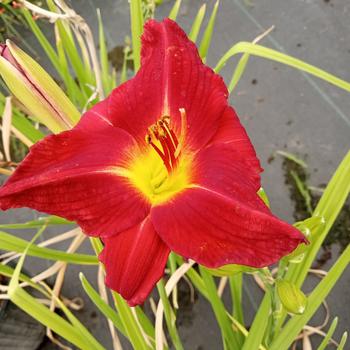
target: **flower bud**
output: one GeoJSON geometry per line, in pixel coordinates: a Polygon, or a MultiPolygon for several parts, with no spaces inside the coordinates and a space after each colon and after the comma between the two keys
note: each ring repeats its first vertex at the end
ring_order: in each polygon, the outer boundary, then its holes
{"type": "MultiPolygon", "coordinates": [[[[315,216],[300,222],[297,222],[293,225],[302,233],[303,233],[309,244],[313,242],[317,234],[318,230],[323,228],[325,224],[325,219],[322,217],[315,216]]],[[[310,245],[302,243],[291,253],[282,259],[290,263],[299,263],[303,260],[305,253],[308,249],[310,245]]]]}
{"type": "Polygon", "coordinates": [[[12,93],[29,112],[35,118],[54,132],[59,132],[73,127],[79,119],[80,113],[60,88],[39,64],[13,43],[7,40],[6,44],[0,44],[0,74],[9,89],[12,93]]]}
{"type": "Polygon", "coordinates": [[[288,281],[282,280],[278,280],[276,283],[277,292],[279,296],[281,302],[284,308],[289,312],[295,314],[302,314],[305,310],[307,303],[307,298],[303,292],[296,286],[292,283],[288,281]]]}

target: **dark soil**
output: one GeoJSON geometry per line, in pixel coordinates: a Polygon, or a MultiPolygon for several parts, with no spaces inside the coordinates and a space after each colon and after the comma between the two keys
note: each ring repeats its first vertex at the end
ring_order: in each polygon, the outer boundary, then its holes
{"type": "MultiPolygon", "coordinates": [[[[14,162],[19,162],[23,160],[23,159],[26,155],[28,151],[28,149],[21,141],[14,137],[11,137],[10,142],[10,150],[11,160],[14,162]]],[[[3,142],[0,142],[0,151],[3,155],[4,153],[3,142]]]]}
{"type": "Polygon", "coordinates": [[[178,300],[179,308],[177,312],[177,325],[186,327],[191,325],[193,321],[194,316],[193,311],[193,307],[198,299],[198,295],[196,289],[191,289],[188,283],[182,279],[178,284],[178,300]]]}
{"type": "MultiPolygon", "coordinates": [[[[1,299],[0,300],[0,316],[1,318],[2,311],[3,310],[1,310],[4,305],[6,305],[6,301],[1,299]]],[[[6,280],[4,276],[0,275],[0,284],[4,284],[6,280]]]]}
{"type": "MultiPolygon", "coordinates": [[[[290,197],[294,204],[294,218],[298,221],[304,220],[310,216],[304,198],[298,188],[294,179],[291,174],[294,171],[307,188],[309,186],[310,176],[307,170],[298,164],[286,158],[284,158],[282,165],[285,178],[285,182],[289,190],[290,197]]],[[[331,258],[331,246],[335,243],[341,247],[340,252],[346,248],[350,242],[350,204],[348,200],[343,207],[333,226],[322,245],[323,249],[323,253],[318,260],[318,267],[320,267],[331,258]]],[[[310,191],[311,203],[313,209],[315,208],[321,196],[321,194],[310,191]]],[[[319,188],[324,188],[326,185],[320,185],[319,188]]]]}
{"type": "MultiPolygon", "coordinates": [[[[122,70],[124,59],[124,46],[117,46],[112,49],[112,50],[108,52],[108,58],[113,67],[117,72],[122,70]]],[[[133,61],[131,60],[127,60],[127,68],[131,70],[133,70],[133,61]]]]}

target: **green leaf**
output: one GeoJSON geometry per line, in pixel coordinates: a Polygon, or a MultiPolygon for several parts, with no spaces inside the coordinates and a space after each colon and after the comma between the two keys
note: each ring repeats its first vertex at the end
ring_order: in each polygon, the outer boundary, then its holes
{"type": "Polygon", "coordinates": [[[201,26],[205,15],[206,9],[206,4],[203,4],[200,8],[198,12],[192,25],[192,27],[189,36],[190,40],[191,40],[194,42],[196,42],[201,26]]]}
{"type": "Polygon", "coordinates": [[[181,5],[181,1],[183,0],[176,0],[175,3],[172,8],[168,16],[168,18],[172,19],[172,20],[176,21],[177,16],[181,5]]]}
{"type": "Polygon", "coordinates": [[[337,350],[343,350],[347,340],[348,334],[347,332],[344,332],[338,347],[337,346],[337,350]]]}
{"type": "Polygon", "coordinates": [[[301,159],[295,155],[289,152],[278,150],[277,152],[276,150],[276,154],[280,155],[289,160],[297,164],[303,168],[305,169],[307,168],[307,164],[301,159]]]}
{"type": "Polygon", "coordinates": [[[217,292],[216,286],[213,277],[208,273],[206,269],[201,266],[199,266],[200,273],[203,279],[208,296],[208,299],[211,304],[213,310],[221,330],[224,341],[224,346],[229,344],[229,348],[238,349],[239,344],[238,340],[233,331],[230,320],[227,315],[225,307],[217,292]]]}
{"type": "Polygon", "coordinates": [[[279,350],[288,349],[291,345],[304,326],[311,318],[325,299],[348,265],[350,261],[350,246],[348,246],[328,273],[312,292],[308,298],[308,302],[305,311],[302,315],[296,315],[291,318],[273,341],[269,350],[279,350]]]}
{"type": "Polygon", "coordinates": [[[106,46],[106,42],[103,24],[100,10],[98,8],[97,10],[98,21],[99,31],[99,46],[100,52],[101,72],[103,85],[105,94],[108,95],[111,91],[113,87],[113,83],[111,80],[111,75],[109,69],[108,55],[108,51],[106,46]]]}
{"type": "MultiPolygon", "coordinates": [[[[311,238],[311,243],[306,249],[302,264],[289,266],[285,279],[290,281],[301,287],[316,256],[323,242],[340,212],[347,198],[350,191],[350,183],[348,180],[348,175],[350,172],[350,150],[338,167],[331,180],[328,184],[319,202],[314,211],[313,217],[323,218],[324,225],[318,227],[312,235],[311,238]]],[[[286,313],[283,312],[279,321],[278,328],[281,327],[286,317],[286,313]]]]}
{"type": "Polygon", "coordinates": [[[237,85],[243,74],[248,63],[250,55],[246,53],[244,53],[240,59],[234,71],[231,81],[230,81],[228,89],[229,93],[231,93],[237,85]]]}
{"type": "MultiPolygon", "coordinates": [[[[236,274],[232,276],[229,277],[229,283],[231,294],[233,312],[232,310],[233,318],[236,320],[241,324],[244,324],[244,317],[242,299],[243,279],[243,275],[242,273],[240,274],[236,274]]],[[[240,333],[239,334],[238,339],[239,347],[241,348],[243,344],[244,340],[244,335],[240,333]]]]}
{"type": "MultiPolygon", "coordinates": [[[[20,273],[18,279],[22,282],[26,282],[30,286],[46,296],[46,297],[50,298],[50,294],[40,285],[33,282],[30,277],[29,277],[23,273],[20,273]]],[[[0,275],[2,275],[10,278],[14,275],[15,269],[7,265],[0,263],[0,275]]]]}
{"type": "Polygon", "coordinates": [[[306,208],[309,214],[312,215],[313,211],[312,204],[312,199],[308,188],[305,183],[301,180],[297,172],[292,170],[291,169],[290,173],[294,181],[299,192],[303,198],[306,206],[306,208]]]}
{"type": "Polygon", "coordinates": [[[111,320],[117,329],[126,337],[126,333],[122,323],[120,317],[116,312],[116,311],[109,306],[94,289],[82,273],[80,273],[79,276],[80,279],[85,292],[86,292],[90,299],[103,314],[107,319],[111,320]]]}
{"type": "MultiPolygon", "coordinates": [[[[45,136],[41,131],[37,130],[29,120],[21,113],[15,108],[13,108],[12,123],[12,125],[32,142],[35,143],[40,140],[45,136]]],[[[0,94],[0,99],[1,97],[0,104],[1,109],[0,113],[0,117],[2,117],[3,101],[2,102],[3,95],[0,94]]]]}
{"type": "Polygon", "coordinates": [[[59,60],[58,56],[56,52],[41,30],[36,21],[34,20],[32,15],[30,11],[24,7],[21,7],[21,11],[27,22],[32,32],[33,32],[40,44],[43,49],[58,73],[60,74],[62,79],[64,79],[64,77],[61,73],[61,69],[59,60]]]}
{"type": "Polygon", "coordinates": [[[145,340],[142,334],[138,324],[135,319],[133,313],[132,315],[131,309],[127,304],[123,298],[117,293],[113,292],[115,303],[116,307],[118,311],[126,333],[128,338],[132,344],[135,349],[146,350],[150,349],[145,340]]]}
{"type": "Polygon", "coordinates": [[[261,187],[257,193],[261,199],[262,199],[266,206],[270,207],[270,204],[269,199],[264,189],[261,187]]]}
{"type": "Polygon", "coordinates": [[[129,58],[128,57],[130,53],[130,48],[127,46],[125,46],[123,52],[124,56],[123,57],[123,63],[121,72],[120,77],[120,82],[121,84],[125,82],[127,79],[127,63],[129,58]]]}
{"type": "MultiPolygon", "coordinates": [[[[136,306],[135,309],[138,319],[143,329],[148,336],[149,340],[151,340],[154,344],[155,342],[155,330],[153,324],[150,320],[146,315],[142,308],[140,306],[136,306]]],[[[165,350],[167,350],[167,347],[165,347],[165,350]]]]}
{"type": "Polygon", "coordinates": [[[24,223],[8,224],[0,224],[0,229],[23,229],[38,228],[45,224],[48,226],[63,225],[73,225],[74,223],[60,217],[54,216],[50,216],[46,217],[40,217],[36,220],[34,220],[28,221],[24,223]]]}
{"type": "MultiPolygon", "coordinates": [[[[247,337],[241,350],[247,350],[258,349],[263,340],[265,331],[267,327],[269,318],[269,314],[271,307],[271,296],[269,291],[266,292],[258,310],[255,317],[251,327],[250,328],[249,333],[247,337]]],[[[283,349],[278,349],[281,350],[283,349]]]]}
{"type": "Polygon", "coordinates": [[[326,335],[317,349],[318,350],[324,350],[329,343],[329,342],[333,335],[337,326],[338,320],[338,319],[339,318],[335,317],[331,324],[331,325],[326,335]]]}
{"type": "Polygon", "coordinates": [[[66,56],[64,46],[56,22],[55,24],[55,31],[57,52],[58,52],[60,74],[64,76],[64,82],[66,87],[67,93],[72,102],[73,102],[82,109],[85,107],[86,101],[86,97],[80,88],[72,75],[66,56]]]}
{"type": "Polygon", "coordinates": [[[338,78],[331,74],[327,72],[305,62],[288,55],[279,52],[275,50],[258,45],[247,42],[239,42],[229,49],[222,57],[217,64],[215,68],[215,72],[219,72],[230,58],[235,55],[239,53],[246,53],[278,62],[282,63],[306,72],[328,82],[345,90],[350,92],[350,83],[338,78]]]}
{"type": "Polygon", "coordinates": [[[88,350],[97,349],[103,349],[103,346],[97,347],[92,347],[92,344],[88,344],[85,340],[83,336],[68,322],[63,319],[63,318],[52,312],[46,307],[31,296],[21,288],[17,286],[16,288],[13,287],[10,295],[11,301],[28,314],[32,317],[52,330],[79,348],[88,350]]]}
{"type": "Polygon", "coordinates": [[[202,41],[201,41],[199,49],[200,56],[204,59],[206,58],[211,41],[214,28],[216,19],[217,12],[219,4],[219,1],[217,1],[214,6],[212,13],[205,31],[203,35],[202,41]]]}
{"type": "Polygon", "coordinates": [[[131,25],[132,37],[132,45],[134,65],[135,73],[137,72],[140,66],[141,40],[141,35],[143,31],[143,21],[144,21],[143,17],[141,0],[129,0],[130,6],[131,25]]]}
{"type": "MultiPolygon", "coordinates": [[[[93,265],[98,264],[98,260],[96,256],[88,255],[86,254],[68,253],[57,250],[42,247],[32,244],[28,249],[27,253],[28,255],[55,261],[64,261],[69,263],[78,264],[82,264],[93,265]]],[[[0,231],[0,243],[1,249],[9,251],[14,251],[20,253],[25,252],[28,245],[28,241],[22,239],[10,234],[0,231]]]]}
{"type": "MultiPolygon", "coordinates": [[[[84,59],[81,58],[78,48],[73,36],[68,22],[61,19],[58,19],[55,23],[61,39],[63,47],[73,69],[75,73],[82,91],[87,99],[92,93],[88,85],[94,85],[94,78],[93,74],[91,70],[86,68],[84,63],[84,59]]],[[[53,12],[57,12],[57,8],[53,0],[47,0],[48,8],[53,12]]]]}
{"type": "MultiPolygon", "coordinates": [[[[34,241],[40,236],[45,228],[45,226],[43,226],[25,248],[23,254],[19,260],[10,280],[8,294],[11,301],[24,311],[43,324],[75,345],[84,350],[103,350],[103,348],[68,310],[63,303],[56,298],[56,302],[58,302],[67,316],[73,323],[73,325],[56,314],[39,302],[23,289],[19,285],[20,272],[23,266],[25,257],[34,241]]],[[[53,293],[51,297],[55,297],[53,293]]]]}
{"type": "Polygon", "coordinates": [[[297,286],[301,286],[306,277],[307,273],[313,262],[322,244],[343,206],[350,192],[350,183],[349,179],[350,169],[350,151],[349,151],[339,166],[326,188],[319,202],[314,211],[314,217],[323,217],[325,221],[325,225],[321,227],[319,232],[317,232],[315,238],[308,249],[302,266],[300,266],[295,275],[296,276],[293,280],[297,286]]]}

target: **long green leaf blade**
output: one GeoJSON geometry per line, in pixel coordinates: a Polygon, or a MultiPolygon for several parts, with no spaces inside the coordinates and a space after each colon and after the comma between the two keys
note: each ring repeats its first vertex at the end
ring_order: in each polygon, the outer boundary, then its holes
{"type": "Polygon", "coordinates": [[[208,294],[208,299],[212,306],[215,315],[220,327],[224,340],[224,344],[230,344],[230,348],[235,349],[239,349],[239,344],[237,339],[234,333],[232,328],[231,323],[227,315],[224,305],[217,292],[216,286],[213,278],[207,270],[203,267],[199,266],[201,276],[202,276],[205,287],[208,294]]]}
{"type": "Polygon", "coordinates": [[[100,10],[98,8],[97,13],[98,18],[99,38],[100,59],[101,65],[101,73],[104,90],[105,94],[107,95],[109,94],[111,90],[113,85],[111,81],[111,75],[109,71],[108,54],[103,24],[100,10]]]}
{"type": "Polygon", "coordinates": [[[206,10],[206,4],[203,4],[198,11],[198,12],[192,25],[191,32],[190,30],[189,38],[194,42],[196,42],[205,14],[206,10]]]}
{"type": "Polygon", "coordinates": [[[331,324],[331,325],[326,335],[321,343],[317,349],[318,350],[324,350],[328,344],[330,339],[331,339],[334,333],[337,326],[338,320],[338,319],[339,318],[335,317],[331,324]]]}
{"type": "MultiPolygon", "coordinates": [[[[27,22],[31,30],[34,34],[48,57],[58,73],[61,74],[60,64],[59,61],[58,56],[56,52],[40,28],[37,23],[33,18],[29,10],[22,6],[21,11],[27,22]]],[[[61,75],[62,79],[63,78],[65,77],[61,75]]]]}
{"type": "Polygon", "coordinates": [[[344,332],[338,347],[337,346],[337,350],[343,350],[347,340],[348,334],[347,332],[344,332]]]}
{"type": "Polygon", "coordinates": [[[135,73],[137,72],[140,66],[141,41],[141,35],[143,31],[143,17],[141,0],[130,0],[130,11],[131,21],[132,41],[132,45],[134,65],[135,73]]]}
{"type": "MultiPolygon", "coordinates": [[[[29,242],[24,250],[23,254],[19,260],[11,278],[9,285],[8,295],[13,303],[37,320],[81,349],[86,350],[103,350],[103,348],[81,324],[75,319],[75,323],[74,326],[56,314],[39,302],[23,289],[19,285],[20,272],[24,263],[24,260],[33,243],[43,232],[46,226],[43,226],[37,233],[31,241],[29,242]],[[80,325],[78,329],[77,321],[80,325]],[[85,329],[85,334],[81,331],[85,329]]],[[[64,306],[62,302],[60,306],[64,306]]]]}
{"type": "Polygon", "coordinates": [[[219,1],[217,1],[214,6],[212,13],[205,31],[202,40],[200,44],[199,50],[200,56],[204,59],[206,58],[211,42],[213,32],[215,24],[217,12],[219,4],[219,1]]]}
{"type": "Polygon", "coordinates": [[[181,5],[182,0],[176,0],[174,5],[171,10],[168,16],[168,18],[172,19],[172,20],[176,21],[177,16],[181,5]]]}
{"type": "Polygon", "coordinates": [[[126,333],[128,338],[133,345],[134,349],[147,350],[149,349],[149,346],[147,345],[145,340],[130,308],[125,301],[119,294],[114,292],[113,294],[116,306],[118,311],[126,333]]]}
{"type": "MultiPolygon", "coordinates": [[[[18,109],[13,108],[12,120],[12,124],[19,132],[28,138],[31,142],[35,143],[40,140],[45,136],[41,131],[37,130],[29,120],[21,113],[17,110],[18,109]]],[[[1,118],[3,114],[2,111],[4,106],[3,101],[3,96],[0,92],[0,116],[1,118]]]]}
{"type": "Polygon", "coordinates": [[[279,52],[275,50],[258,45],[247,42],[240,42],[235,45],[224,54],[217,64],[214,70],[218,73],[230,58],[235,55],[239,53],[246,53],[260,57],[272,60],[295,68],[306,72],[328,82],[345,90],[350,92],[350,83],[338,78],[331,74],[314,66],[304,62],[303,61],[288,55],[279,52]]]}
{"type": "MultiPolygon", "coordinates": [[[[57,250],[52,249],[38,246],[32,244],[28,249],[28,255],[55,261],[64,261],[69,263],[78,264],[82,264],[93,265],[98,264],[98,260],[96,256],[88,255],[86,254],[68,253],[57,250]]],[[[24,252],[28,244],[28,241],[2,231],[0,231],[0,239],[1,249],[9,251],[14,251],[20,253],[24,252]]]]}
{"type": "Polygon", "coordinates": [[[268,324],[269,317],[269,313],[271,308],[271,297],[270,292],[266,292],[266,293],[262,301],[255,317],[252,325],[249,331],[249,333],[244,343],[242,350],[258,349],[260,344],[261,344],[264,337],[265,331],[268,324]]]}
{"type": "Polygon", "coordinates": [[[89,297],[96,306],[104,315],[107,319],[111,320],[117,329],[124,335],[126,335],[123,325],[118,314],[107,304],[105,302],[101,297],[95,290],[83,274],[84,273],[80,273],[79,276],[80,279],[85,292],[86,292],[89,297]]]}
{"type": "Polygon", "coordinates": [[[0,229],[22,229],[39,228],[43,226],[45,223],[47,226],[64,225],[73,225],[74,223],[62,218],[55,216],[50,216],[46,217],[42,217],[35,220],[28,221],[24,223],[8,224],[0,224],[0,229]]]}

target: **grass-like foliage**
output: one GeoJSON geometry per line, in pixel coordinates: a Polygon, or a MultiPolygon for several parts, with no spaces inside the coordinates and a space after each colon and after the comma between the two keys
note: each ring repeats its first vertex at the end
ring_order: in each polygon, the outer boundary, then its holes
{"type": "MultiPolygon", "coordinates": [[[[103,283],[103,267],[95,268],[99,278],[99,290],[95,290],[83,273],[79,276],[84,290],[91,300],[108,320],[115,350],[122,348],[117,334],[125,336],[135,349],[183,349],[176,323],[178,300],[177,286],[180,279],[186,278],[211,306],[222,334],[222,348],[250,350],[255,349],[288,350],[301,333],[339,279],[350,261],[350,246],[346,247],[339,258],[310,294],[306,295],[302,292],[304,282],[321,246],[347,199],[350,189],[350,152],[348,152],[334,173],[311,217],[295,225],[307,235],[310,244],[281,260],[276,271],[268,268],[254,269],[233,265],[213,271],[184,260],[172,252],[169,258],[167,274],[157,285],[159,300],[157,305],[152,301],[155,313],[155,321],[140,307],[131,308],[117,293],[109,293],[103,283]],[[252,324],[246,324],[242,302],[243,277],[245,273],[254,275],[265,292],[252,324]],[[221,298],[223,287],[228,284],[234,309],[229,310],[221,298]],[[171,344],[164,337],[165,324],[171,344]]],[[[98,258],[94,255],[80,254],[76,252],[85,238],[79,228],[74,228],[51,239],[37,244],[37,239],[48,225],[63,228],[72,223],[56,217],[45,217],[34,221],[0,225],[0,248],[8,252],[0,256],[0,273],[10,280],[8,287],[2,289],[1,297],[7,297],[15,304],[47,327],[51,338],[59,344],[52,332],[59,335],[80,349],[105,349],[74,315],[67,304],[59,297],[67,264],[86,264],[98,267],[98,258]],[[53,266],[31,278],[20,272],[27,256],[52,260],[53,266]],[[39,231],[30,242],[15,236],[10,230],[35,228],[39,231]],[[70,242],[67,251],[60,251],[47,246],[62,241],[70,242]],[[32,295],[26,289],[27,285],[33,288],[47,301],[48,307],[40,302],[37,295],[32,295]],[[45,280],[54,275],[56,279],[52,289],[46,285],[45,280]],[[19,257],[16,268],[11,268],[7,263],[19,257]],[[61,310],[60,314],[53,312],[57,307],[61,310]]],[[[116,72],[109,64],[108,53],[101,14],[97,12],[99,24],[98,43],[94,42],[92,33],[86,22],[62,1],[47,0],[47,8],[42,8],[24,0],[16,15],[30,28],[59,77],[61,87],[80,114],[92,106],[138,70],[140,66],[140,37],[146,17],[151,17],[161,1],[143,0],[130,0],[131,43],[126,42],[123,54],[121,69],[116,72]],[[33,15],[39,15],[50,19],[55,35],[55,43],[51,43],[33,15]]],[[[214,68],[218,73],[233,56],[241,56],[233,72],[229,88],[230,93],[244,74],[251,55],[284,64],[312,75],[350,93],[350,84],[306,62],[260,45],[246,42],[240,42],[235,44],[223,55],[214,68]]],[[[30,113],[19,104],[0,95],[0,113],[2,120],[3,141],[5,150],[10,141],[10,131],[25,147],[29,147],[45,136],[53,121],[30,113]]],[[[210,5],[202,5],[194,19],[189,35],[190,39],[197,43],[201,57],[204,61],[210,48],[216,17],[221,6],[217,3],[210,5]],[[202,24],[207,16],[207,25],[202,24]]],[[[337,326],[337,317],[329,326],[318,349],[323,350],[330,341],[340,349],[344,349],[347,333],[338,341],[332,338],[337,326]]],[[[12,172],[11,158],[0,162],[0,173],[8,177],[12,172]]],[[[169,16],[175,20],[181,8],[181,0],[176,0],[169,16]]],[[[91,243],[97,255],[102,249],[102,242],[94,238],[91,243]]],[[[261,197],[268,202],[266,193],[261,190],[261,197]]],[[[283,154],[293,160],[293,155],[283,154]]]]}

